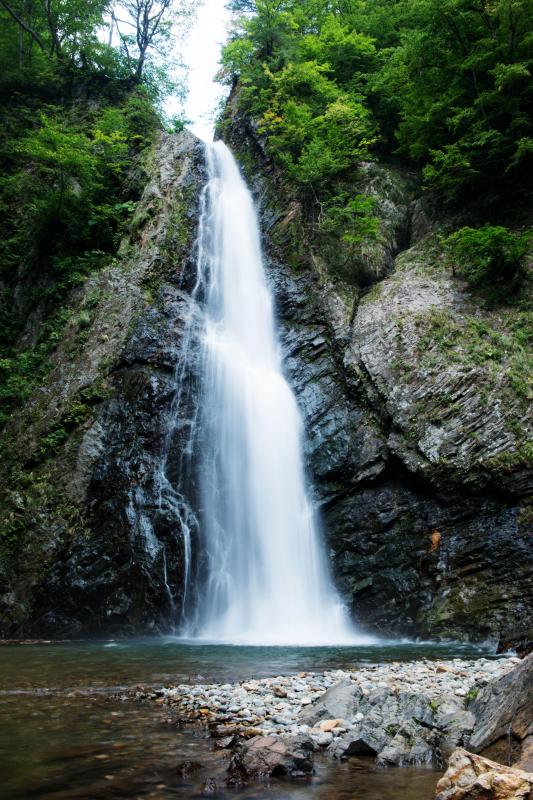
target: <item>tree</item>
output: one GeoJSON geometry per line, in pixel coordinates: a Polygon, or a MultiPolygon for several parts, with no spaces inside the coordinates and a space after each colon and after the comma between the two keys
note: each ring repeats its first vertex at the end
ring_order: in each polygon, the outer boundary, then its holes
{"type": "Polygon", "coordinates": [[[192,17],[195,5],[194,0],[181,0],[178,4],[173,0],[125,0],[120,4],[121,18],[117,16],[114,8],[111,13],[112,23],[118,31],[120,40],[136,82],[139,83],[143,80],[146,64],[151,51],[157,54],[166,54],[168,44],[171,38],[173,28],[182,34],[187,30],[192,17]]]}
{"type": "MultiPolygon", "coordinates": [[[[454,204],[466,196],[494,201],[501,193],[527,189],[533,163],[533,84],[531,77],[533,62],[533,0],[283,0],[233,0],[231,7],[240,14],[233,37],[224,53],[222,78],[228,82],[238,76],[241,88],[239,95],[244,110],[257,117],[267,133],[270,149],[284,162],[293,157],[294,143],[308,152],[312,174],[321,162],[328,173],[343,160],[328,150],[329,120],[316,124],[312,146],[310,118],[322,118],[334,98],[316,99],[316,88],[327,79],[345,105],[358,104],[379,126],[374,145],[385,156],[401,155],[423,171],[426,184],[438,190],[442,198],[454,204]],[[314,71],[315,98],[310,97],[306,83],[289,82],[289,77],[314,71]]],[[[336,116],[335,126],[347,132],[336,116]]]]}
{"type": "Polygon", "coordinates": [[[27,36],[49,59],[69,60],[73,62],[82,62],[84,51],[97,43],[97,29],[102,23],[108,0],[45,0],[37,5],[29,0],[0,0],[0,5],[19,28],[22,36],[27,36]]]}

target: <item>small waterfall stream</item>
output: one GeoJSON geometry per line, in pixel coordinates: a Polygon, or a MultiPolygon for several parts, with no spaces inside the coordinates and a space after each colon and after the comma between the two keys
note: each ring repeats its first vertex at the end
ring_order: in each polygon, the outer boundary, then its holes
{"type": "Polygon", "coordinates": [[[199,638],[244,643],[317,644],[354,642],[356,637],[330,579],[315,514],[306,489],[301,442],[302,424],[293,392],[284,377],[275,326],[272,298],[265,278],[257,216],[252,197],[226,144],[219,142],[207,145],[208,181],[200,222],[198,250],[198,279],[205,283],[206,313],[203,348],[203,393],[200,399],[202,436],[200,463],[201,528],[200,543],[205,566],[198,591],[195,632],[199,638]]]}

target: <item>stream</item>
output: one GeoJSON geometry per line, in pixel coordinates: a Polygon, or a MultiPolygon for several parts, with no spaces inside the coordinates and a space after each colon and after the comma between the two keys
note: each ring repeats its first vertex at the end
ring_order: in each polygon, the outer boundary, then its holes
{"type": "Polygon", "coordinates": [[[216,798],[296,800],[431,800],[439,773],[431,769],[374,769],[372,759],[353,758],[341,763],[319,755],[315,762],[315,776],[303,782],[280,780],[236,789],[224,785],[229,755],[215,749],[205,729],[179,725],[160,706],[119,699],[122,691],[140,684],[154,687],[185,682],[233,681],[316,670],[354,667],[358,664],[403,660],[485,657],[488,651],[470,646],[399,643],[384,643],[371,647],[243,647],[189,643],[171,637],[123,641],[26,644],[7,644],[0,647],[0,741],[1,797],[11,800],[86,798],[187,798],[211,796],[216,798]],[[182,777],[175,768],[187,760],[202,765],[189,776],[182,777]],[[207,795],[202,792],[209,778],[214,780],[218,788],[207,795]]]}

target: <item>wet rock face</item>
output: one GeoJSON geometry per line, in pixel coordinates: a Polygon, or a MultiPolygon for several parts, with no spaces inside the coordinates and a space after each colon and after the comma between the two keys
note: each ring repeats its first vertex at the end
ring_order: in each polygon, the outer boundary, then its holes
{"type": "Polygon", "coordinates": [[[374,196],[381,221],[380,239],[370,255],[368,278],[376,282],[368,292],[335,280],[336,268],[325,260],[312,224],[293,200],[285,200],[283,178],[269,160],[265,143],[252,122],[238,111],[238,90],[230,99],[223,137],[256,163],[247,173],[261,208],[265,250],[269,257],[269,275],[275,294],[287,374],[295,390],[305,422],[307,465],[321,513],[336,580],[359,623],[381,634],[490,640],[523,653],[530,651],[533,637],[528,609],[533,603],[533,568],[531,548],[533,467],[524,442],[531,439],[532,403],[515,391],[506,352],[512,326],[498,311],[488,311],[449,273],[437,235],[439,223],[434,210],[414,191],[412,176],[394,167],[366,165],[354,179],[354,193],[362,191],[374,196]],[[295,269],[294,244],[291,228],[300,242],[295,269]]]}
{"type": "MultiPolygon", "coordinates": [[[[297,396],[306,427],[305,454],[310,478],[320,510],[335,579],[359,624],[381,634],[499,641],[502,647],[529,651],[532,640],[529,612],[533,598],[530,537],[533,515],[526,502],[532,487],[532,470],[521,454],[519,438],[529,430],[533,416],[511,393],[502,369],[471,363],[457,351],[450,362],[432,340],[448,326],[489,324],[460,287],[444,274],[422,202],[412,202],[412,178],[385,166],[364,165],[364,189],[377,198],[384,234],[372,255],[368,279],[379,281],[361,301],[359,290],[332,280],[311,241],[306,266],[293,269],[285,230],[299,209],[283,206],[283,191],[254,129],[233,125],[232,145],[246,147],[261,171],[250,177],[261,209],[268,274],[275,296],[286,373],[297,396]]],[[[25,536],[0,594],[0,625],[3,635],[61,635],[168,631],[180,618],[184,593],[191,589],[198,558],[196,469],[187,447],[198,406],[197,338],[186,334],[199,326],[202,297],[193,298],[199,194],[206,179],[203,146],[187,133],[162,138],[150,168],[151,176],[116,264],[91,279],[73,298],[73,317],[91,301],[91,323],[80,342],[73,323],[54,356],[54,369],[19,417],[18,429],[10,431],[23,469],[33,460],[44,437],[59,426],[83,392],[93,393],[88,415],[59,451],[34,469],[34,494],[26,500],[10,490],[7,516],[28,507],[25,536]],[[185,541],[193,552],[189,586],[184,583],[185,541]]]]}
{"type": "MultiPolygon", "coordinates": [[[[186,448],[197,407],[197,337],[186,335],[198,326],[199,306],[190,291],[196,275],[194,246],[198,222],[199,195],[206,178],[203,144],[186,132],[175,136],[163,135],[149,166],[150,178],[134,216],[129,237],[122,243],[117,263],[98,277],[98,294],[90,284],[83,291],[99,298],[85,346],[77,351],[63,341],[54,356],[57,365],[41,395],[48,394],[52,421],[43,413],[38,417],[42,428],[67,412],[80,390],[97,398],[88,420],[70,437],[64,448],[47,465],[50,486],[59,486],[72,511],[68,526],[52,504],[42,509],[42,520],[27,536],[14,569],[15,580],[8,608],[0,606],[3,631],[16,635],[33,632],[40,635],[63,636],[168,631],[179,621],[184,590],[184,555],[185,533],[193,539],[196,531],[194,469],[187,461],[186,448]],[[178,387],[180,391],[180,414],[176,414],[178,387]]],[[[43,435],[30,420],[28,440],[43,435]]],[[[27,408],[29,420],[36,401],[31,398],[27,408]]],[[[84,304],[84,294],[72,303],[84,304]]]]}
{"type": "MultiPolygon", "coordinates": [[[[395,412],[383,404],[375,385],[362,368],[353,369],[354,332],[349,323],[349,310],[330,284],[323,285],[311,274],[294,275],[275,258],[269,267],[281,324],[286,370],[302,410],[306,427],[306,455],[314,489],[319,501],[336,579],[355,615],[365,625],[382,633],[496,640],[502,638],[513,644],[527,630],[531,577],[530,529],[521,522],[521,497],[481,488],[469,489],[468,471],[434,469],[397,427],[395,412]]],[[[384,371],[389,357],[384,353],[384,371]]],[[[521,479],[515,482],[520,492],[521,479]]]]}
{"type": "MultiPolygon", "coordinates": [[[[90,513],[92,535],[89,541],[77,544],[69,557],[75,578],[61,583],[78,584],[84,580],[87,564],[107,558],[107,567],[83,593],[82,604],[91,611],[83,626],[86,632],[170,631],[179,621],[184,589],[185,533],[193,538],[196,533],[194,467],[186,453],[198,405],[198,338],[195,333],[200,321],[200,307],[189,291],[194,275],[194,239],[196,232],[198,195],[205,179],[202,146],[191,137],[188,151],[173,168],[164,161],[160,171],[175,182],[174,191],[187,184],[190,222],[187,228],[182,209],[175,233],[186,245],[183,262],[174,270],[167,260],[162,262],[163,272],[154,284],[152,301],[132,323],[128,338],[109,376],[110,396],[101,406],[96,423],[100,431],[100,450],[93,463],[85,501],[90,513]]],[[[172,213],[163,226],[164,241],[172,248],[172,213]]],[[[78,603],[73,597],[73,613],[78,603]]],[[[156,258],[163,256],[159,247],[156,258]]]]}

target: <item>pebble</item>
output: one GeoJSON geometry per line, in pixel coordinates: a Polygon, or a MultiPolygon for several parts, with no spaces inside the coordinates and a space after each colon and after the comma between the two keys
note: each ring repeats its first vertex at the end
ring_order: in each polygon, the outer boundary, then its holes
{"type": "Polygon", "coordinates": [[[390,717],[389,708],[404,694],[420,695],[422,704],[429,704],[437,708],[465,709],[470,690],[497,679],[514,668],[521,659],[504,657],[496,660],[481,659],[471,660],[456,659],[437,662],[427,660],[356,666],[350,670],[335,670],[318,673],[302,672],[297,675],[281,676],[244,681],[240,683],[181,685],[152,690],[145,687],[136,687],[135,696],[141,699],[149,698],[159,704],[171,705],[181,722],[198,720],[232,728],[246,738],[256,730],[269,735],[309,734],[320,747],[327,747],[336,737],[361,724],[386,725],[390,717]],[[365,714],[357,713],[349,720],[328,720],[313,728],[300,724],[299,712],[311,704],[329,688],[342,681],[349,681],[357,685],[370,704],[365,714]]]}

